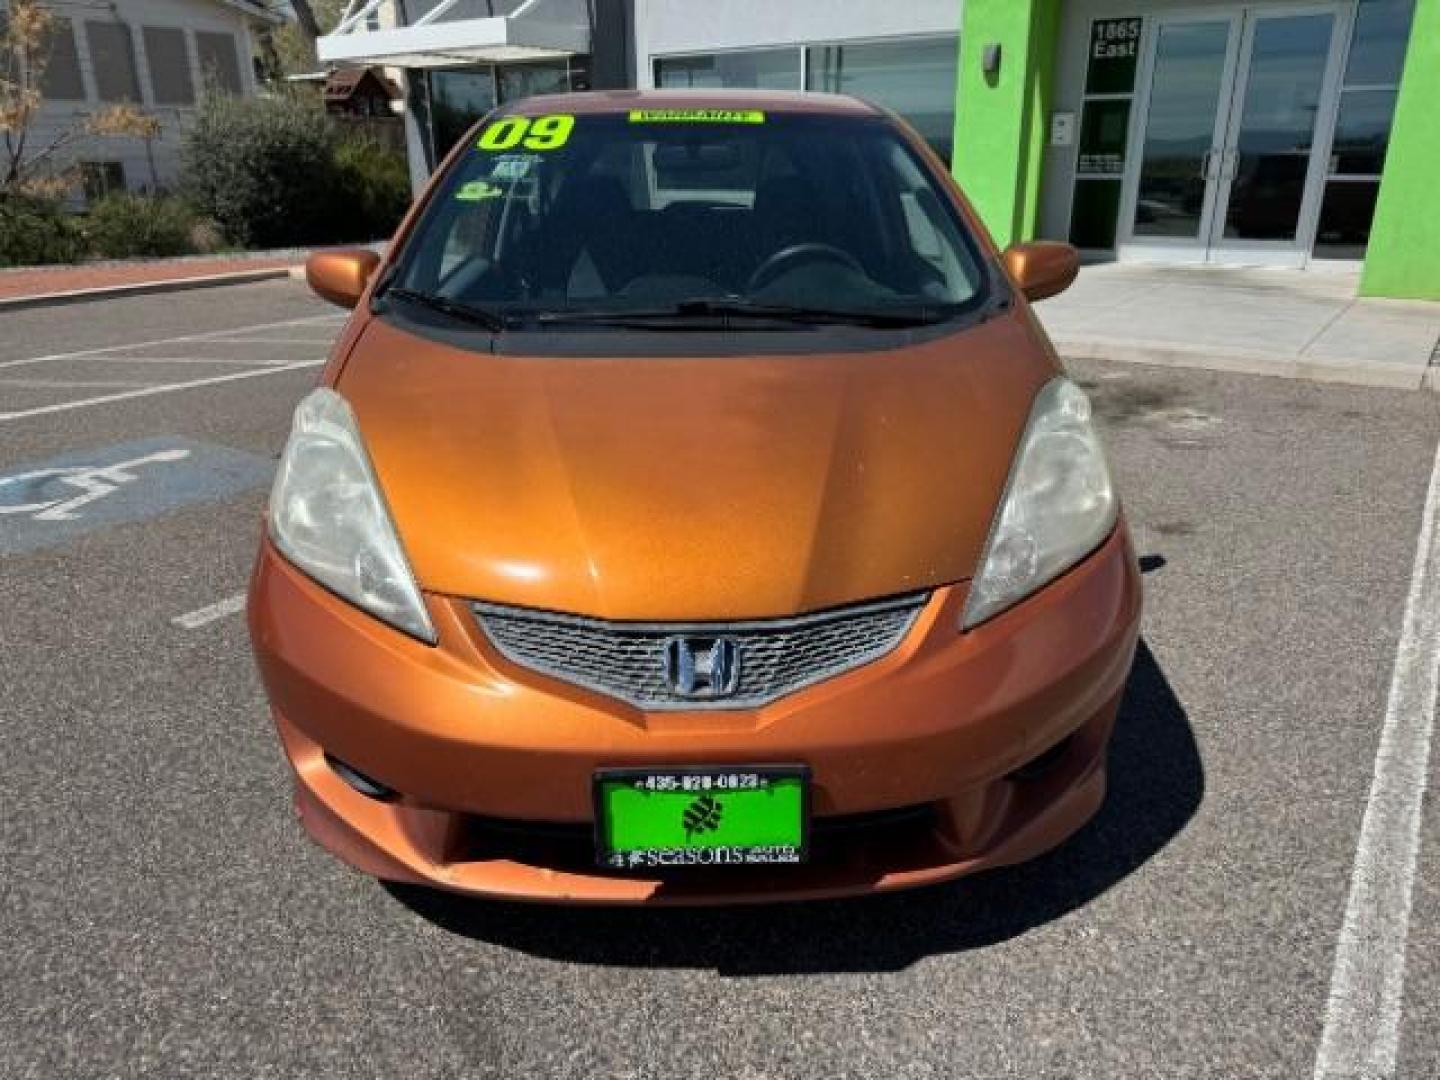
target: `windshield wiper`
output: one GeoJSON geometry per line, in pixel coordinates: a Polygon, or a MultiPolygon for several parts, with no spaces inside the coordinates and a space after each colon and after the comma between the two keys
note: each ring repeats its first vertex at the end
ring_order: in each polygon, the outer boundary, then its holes
{"type": "Polygon", "coordinates": [[[531,313],[539,325],[588,324],[673,328],[687,325],[687,320],[713,318],[723,320],[737,319],[787,323],[811,326],[828,325],[846,325],[884,328],[917,326],[941,321],[951,313],[945,305],[906,306],[883,309],[835,309],[797,305],[761,303],[738,298],[698,298],[681,301],[666,307],[643,309],[593,309],[557,310],[531,313]]]}
{"type": "Polygon", "coordinates": [[[906,327],[939,321],[949,314],[941,307],[930,305],[905,305],[876,309],[840,309],[801,305],[765,303],[740,299],[725,298],[721,300],[708,299],[688,302],[699,306],[702,314],[763,318],[818,325],[834,324],[876,327],[906,327]]]}
{"type": "Polygon", "coordinates": [[[384,300],[395,299],[420,305],[462,321],[482,326],[493,332],[500,332],[506,328],[507,320],[496,312],[437,295],[393,285],[385,290],[378,299],[384,300]]]}

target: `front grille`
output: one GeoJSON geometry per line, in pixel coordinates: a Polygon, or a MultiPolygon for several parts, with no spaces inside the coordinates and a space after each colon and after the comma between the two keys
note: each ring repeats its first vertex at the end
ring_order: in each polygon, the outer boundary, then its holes
{"type": "Polygon", "coordinates": [[[927,599],[927,594],[912,595],[793,618],[729,623],[641,623],[598,620],[476,602],[472,607],[482,628],[500,654],[516,665],[620,699],[645,711],[753,708],[879,659],[899,646],[927,599]],[[684,692],[676,686],[673,661],[667,669],[667,652],[677,640],[713,643],[723,639],[733,642],[738,662],[733,684],[708,693],[684,692]]]}

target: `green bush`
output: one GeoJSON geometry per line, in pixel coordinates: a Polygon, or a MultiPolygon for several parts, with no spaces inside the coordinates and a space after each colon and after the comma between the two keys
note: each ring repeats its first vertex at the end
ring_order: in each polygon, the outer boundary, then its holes
{"type": "Polygon", "coordinates": [[[214,220],[228,241],[244,247],[267,248],[322,243],[333,239],[345,208],[337,193],[336,138],[319,103],[292,96],[249,98],[212,94],[203,99],[182,148],[186,195],[200,212],[214,220]]]}
{"type": "Polygon", "coordinates": [[[198,216],[193,218],[190,233],[190,245],[197,254],[213,254],[229,250],[234,250],[233,245],[228,244],[216,223],[212,219],[198,216]]]}
{"type": "Polygon", "coordinates": [[[196,224],[196,214],[182,199],[171,196],[146,197],[125,193],[117,193],[105,197],[92,204],[86,225],[92,248],[97,254],[112,258],[153,257],[189,254],[195,251],[191,236],[196,224]]]}
{"type": "Polygon", "coordinates": [[[341,241],[367,241],[391,236],[409,206],[411,185],[405,156],[366,138],[340,142],[335,151],[335,161],[339,174],[339,188],[348,211],[337,227],[338,231],[334,239],[341,241]]]}
{"type": "Polygon", "coordinates": [[[0,193],[0,266],[19,266],[78,261],[85,254],[86,242],[75,218],[63,210],[57,201],[22,195],[0,193]]]}

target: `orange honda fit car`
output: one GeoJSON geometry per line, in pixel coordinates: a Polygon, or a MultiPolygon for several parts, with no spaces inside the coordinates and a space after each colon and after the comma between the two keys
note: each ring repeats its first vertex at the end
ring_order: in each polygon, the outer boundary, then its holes
{"type": "Polygon", "coordinates": [[[307,275],[320,295],[355,310],[316,389],[299,404],[272,493],[249,601],[250,631],[307,830],[342,860],[381,878],[494,897],[593,903],[737,902],[862,893],[920,885],[1030,858],[1071,835],[1103,801],[1106,748],[1136,643],[1140,601],[1137,566],[1086,397],[1064,374],[1027,304],[1065,288],[1077,272],[1073,248],[1036,242],[998,253],[940,162],[897,117],[847,97],[730,92],[585,94],[534,99],[493,112],[450,154],[382,260],[366,250],[313,256],[307,275]]]}

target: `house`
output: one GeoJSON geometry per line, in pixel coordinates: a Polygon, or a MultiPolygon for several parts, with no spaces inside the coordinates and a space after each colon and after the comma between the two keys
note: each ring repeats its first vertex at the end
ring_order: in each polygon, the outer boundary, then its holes
{"type": "Polygon", "coordinates": [[[399,89],[389,78],[383,69],[376,67],[345,67],[328,72],[323,87],[323,103],[332,124],[351,138],[360,138],[374,142],[403,154],[407,150],[402,114],[403,99],[399,89]]]}
{"type": "Polygon", "coordinates": [[[61,166],[79,166],[88,198],[117,189],[154,190],[174,187],[179,180],[181,136],[206,85],[227,93],[251,96],[257,92],[253,39],[256,30],[283,20],[257,0],[109,0],[104,5],[80,0],[56,0],[48,5],[55,16],[42,85],[45,103],[28,142],[38,151],[94,111],[129,102],[157,119],[161,128],[156,138],[88,137],[67,146],[61,166]]]}
{"type": "Polygon", "coordinates": [[[399,118],[393,104],[398,103],[402,95],[380,69],[364,67],[346,67],[331,71],[326,78],[323,95],[326,111],[332,114],[352,117],[399,118]]]}

